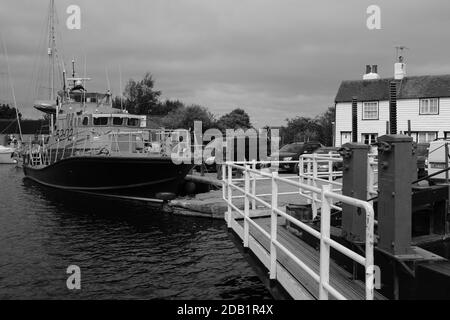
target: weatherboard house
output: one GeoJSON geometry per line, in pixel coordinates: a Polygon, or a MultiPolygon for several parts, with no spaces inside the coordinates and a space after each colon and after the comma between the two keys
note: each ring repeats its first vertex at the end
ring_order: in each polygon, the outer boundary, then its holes
{"type": "Polygon", "coordinates": [[[395,66],[395,74],[393,78],[381,78],[377,73],[377,66],[367,66],[366,73],[361,80],[342,82],[335,99],[336,110],[335,133],[335,146],[340,146],[349,142],[360,142],[368,144],[376,143],[378,137],[388,133],[393,134],[410,134],[417,143],[426,143],[439,138],[450,138],[450,75],[434,75],[406,77],[406,66],[401,56],[395,66]]]}

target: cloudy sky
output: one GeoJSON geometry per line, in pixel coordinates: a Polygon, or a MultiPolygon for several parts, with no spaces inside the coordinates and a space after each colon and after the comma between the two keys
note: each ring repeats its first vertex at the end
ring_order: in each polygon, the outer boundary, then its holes
{"type": "MultiPolygon", "coordinates": [[[[88,75],[94,79],[87,89],[103,91],[107,88],[107,69],[113,93],[119,94],[121,69],[124,83],[129,78],[139,79],[148,70],[156,78],[156,87],[163,92],[163,97],[206,106],[219,117],[237,107],[246,109],[256,126],[281,125],[286,118],[317,115],[333,104],[341,80],[361,78],[366,64],[378,64],[381,77],[392,77],[396,53],[394,47],[400,44],[410,48],[406,53],[409,75],[450,73],[450,0],[370,0],[317,0],[313,1],[289,0],[56,0],[62,41],[57,45],[68,66],[73,56],[78,61],[80,69],[84,70],[85,60],[88,75]],[[65,25],[67,7],[72,4],[79,5],[82,11],[82,30],[68,30],[65,25]],[[370,30],[366,27],[367,7],[373,3],[381,7],[381,30],[370,30]]],[[[9,55],[9,62],[17,98],[26,117],[40,117],[32,108],[33,91],[38,85],[37,70],[42,68],[46,50],[44,29],[49,0],[0,0],[0,27],[9,55]]],[[[2,95],[10,95],[10,90],[5,89],[6,58],[2,55],[1,67],[2,95]]]]}

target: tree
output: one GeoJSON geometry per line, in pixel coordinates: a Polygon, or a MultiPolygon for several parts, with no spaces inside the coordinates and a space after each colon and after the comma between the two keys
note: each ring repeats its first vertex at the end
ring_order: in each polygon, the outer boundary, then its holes
{"type": "Polygon", "coordinates": [[[184,107],[184,105],[181,101],[177,100],[167,100],[161,103],[160,103],[154,108],[153,113],[155,115],[165,116],[172,112],[180,109],[184,107]]]}
{"type": "Polygon", "coordinates": [[[11,108],[8,104],[4,104],[0,106],[0,119],[12,119],[16,118],[16,109],[12,107],[11,108]]]}
{"type": "Polygon", "coordinates": [[[318,141],[324,145],[330,146],[333,145],[333,132],[335,117],[335,107],[330,107],[326,112],[314,118],[304,117],[299,117],[292,119],[287,119],[287,126],[281,128],[281,136],[286,144],[297,142],[318,141]]]}
{"type": "Polygon", "coordinates": [[[235,109],[230,113],[223,116],[218,120],[217,125],[218,128],[223,131],[230,129],[236,130],[239,129],[248,129],[252,127],[249,115],[242,109],[235,109]]]}
{"type": "Polygon", "coordinates": [[[287,119],[287,126],[282,128],[281,133],[285,142],[286,143],[316,141],[320,138],[319,133],[320,129],[315,119],[313,119],[306,117],[299,117],[292,119],[287,119]]]}
{"type": "Polygon", "coordinates": [[[198,121],[202,122],[203,130],[207,130],[213,127],[214,122],[214,118],[213,113],[209,112],[207,108],[197,105],[192,105],[188,107],[182,106],[168,114],[162,121],[164,126],[170,129],[194,129],[194,122],[198,121]]]}
{"type": "MultiPolygon", "coordinates": [[[[159,99],[161,95],[161,91],[154,90],[154,81],[152,76],[150,73],[146,73],[143,80],[137,82],[132,79],[129,80],[125,88],[124,94],[125,100],[123,103],[125,109],[134,114],[145,115],[155,115],[159,105],[159,99]]],[[[119,105],[120,103],[120,97],[119,99],[119,105]]],[[[115,103],[117,104],[117,98],[115,103]]]]}
{"type": "Polygon", "coordinates": [[[334,131],[334,127],[336,112],[336,108],[331,106],[328,110],[317,118],[317,122],[318,124],[321,129],[319,133],[320,139],[319,137],[319,141],[323,144],[327,146],[332,146],[333,144],[334,131]]]}

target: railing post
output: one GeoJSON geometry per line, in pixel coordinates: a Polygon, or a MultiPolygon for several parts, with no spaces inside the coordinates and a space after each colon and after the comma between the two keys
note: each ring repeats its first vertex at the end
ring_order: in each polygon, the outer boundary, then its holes
{"type": "Polygon", "coordinates": [[[249,246],[249,232],[250,206],[249,196],[250,192],[250,183],[249,170],[248,172],[249,166],[245,164],[244,177],[245,182],[244,191],[245,189],[244,200],[244,248],[248,248],[249,246]]]}
{"type": "MultiPolygon", "coordinates": [[[[313,178],[312,182],[313,186],[317,188],[318,187],[317,183],[318,173],[318,167],[317,158],[316,160],[317,155],[315,154],[313,154],[312,164],[313,170],[313,178]]],[[[312,208],[313,218],[314,220],[317,216],[317,195],[314,191],[312,194],[312,208]]]]}
{"type": "Polygon", "coordinates": [[[366,295],[366,300],[373,300],[374,296],[374,292],[375,282],[374,284],[375,276],[374,253],[374,220],[375,220],[373,208],[371,207],[365,210],[367,222],[366,229],[366,234],[365,257],[366,262],[365,269],[366,273],[365,277],[366,295]]]}
{"type": "MultiPolygon", "coordinates": [[[[300,156],[299,161],[299,184],[303,184],[304,182],[303,175],[304,177],[304,157],[302,156],[300,156]]],[[[299,194],[301,195],[303,190],[302,189],[300,185],[299,187],[299,194]]]]}
{"type": "Polygon", "coordinates": [[[277,248],[274,241],[277,241],[277,233],[278,215],[275,210],[278,209],[278,172],[274,172],[272,175],[272,185],[271,192],[272,190],[271,213],[271,229],[270,260],[270,279],[275,281],[277,274],[277,248]]]}
{"type": "Polygon", "coordinates": [[[227,175],[228,181],[228,185],[227,189],[228,193],[228,222],[228,228],[231,228],[232,226],[232,209],[231,205],[232,201],[232,186],[231,188],[232,182],[232,169],[231,165],[227,164],[228,168],[227,168],[228,173],[227,175]]]}
{"type": "Polygon", "coordinates": [[[222,189],[223,199],[226,200],[227,190],[227,178],[226,165],[224,164],[222,164],[222,189]]]}
{"type": "Polygon", "coordinates": [[[323,185],[321,198],[322,202],[321,211],[321,228],[320,251],[320,279],[319,296],[320,300],[328,300],[329,297],[327,289],[324,286],[324,284],[329,284],[330,255],[330,246],[327,242],[330,238],[330,220],[331,208],[330,203],[325,193],[331,191],[331,187],[327,185],[323,185]]]}
{"type": "Polygon", "coordinates": [[[329,181],[331,186],[333,181],[334,176],[333,165],[334,165],[333,158],[333,153],[331,152],[329,152],[329,159],[330,157],[329,164],[329,181]]]}
{"type": "MultiPolygon", "coordinates": [[[[256,193],[256,187],[257,175],[254,173],[251,174],[253,175],[252,182],[252,197],[253,195],[252,202],[252,210],[256,210],[256,199],[255,201],[256,193]]],[[[257,167],[257,165],[256,160],[253,160],[252,163],[252,169],[256,171],[257,167]]]]}
{"type": "MultiPolygon", "coordinates": [[[[312,170],[312,163],[310,157],[306,158],[306,166],[307,170],[306,175],[306,184],[309,186],[311,186],[312,170]]],[[[307,204],[312,204],[312,199],[307,198],[307,204]]],[[[308,191],[307,191],[306,193],[311,195],[312,198],[312,194],[312,193],[308,191]]]]}
{"type": "Polygon", "coordinates": [[[367,199],[371,199],[375,193],[374,186],[374,180],[375,173],[372,160],[373,159],[371,155],[369,153],[368,158],[368,166],[367,175],[368,173],[367,180],[367,199]]]}

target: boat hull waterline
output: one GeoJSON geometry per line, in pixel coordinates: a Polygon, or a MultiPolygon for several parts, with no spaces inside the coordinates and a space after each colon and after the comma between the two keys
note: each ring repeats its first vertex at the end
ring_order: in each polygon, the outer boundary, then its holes
{"type": "Polygon", "coordinates": [[[58,189],[130,196],[154,197],[159,194],[178,194],[186,176],[193,166],[189,165],[175,165],[170,158],[130,157],[71,157],[42,168],[24,165],[24,172],[26,177],[42,185],[58,189]]]}

